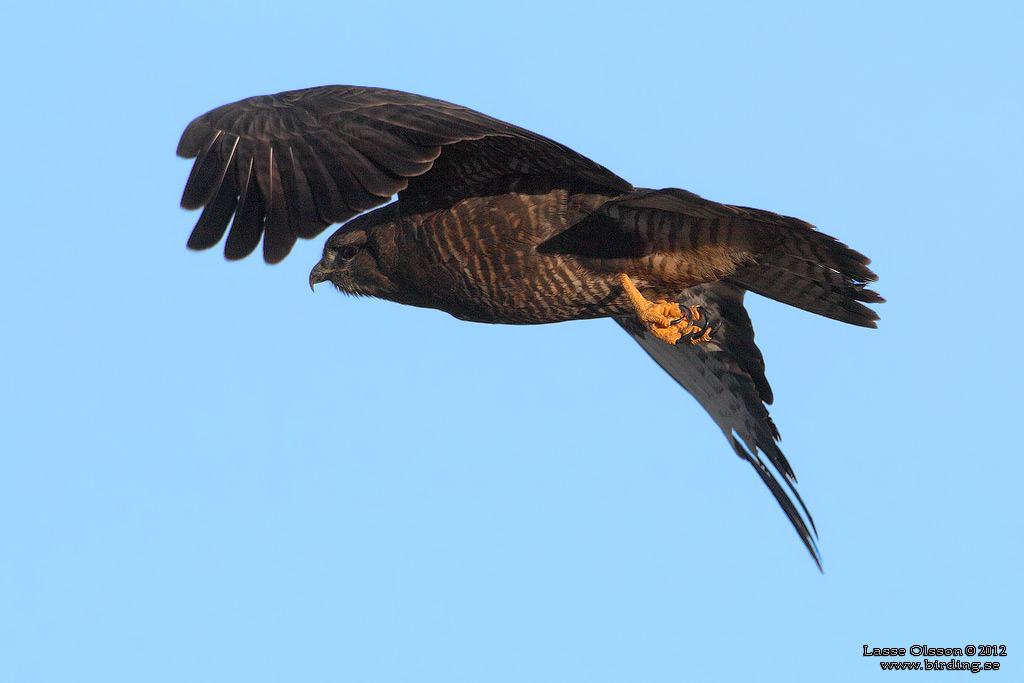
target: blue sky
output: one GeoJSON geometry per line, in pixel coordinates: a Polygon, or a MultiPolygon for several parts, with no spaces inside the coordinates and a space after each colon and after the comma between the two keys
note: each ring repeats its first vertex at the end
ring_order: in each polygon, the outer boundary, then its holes
{"type": "Polygon", "coordinates": [[[0,451],[0,679],[12,681],[473,681],[888,680],[861,647],[1006,644],[1000,681],[1020,677],[1022,532],[1020,420],[1020,288],[1024,13],[1016,3],[939,4],[545,3],[254,3],[35,4],[8,10],[3,123],[6,159],[0,170],[6,213],[0,451]],[[474,325],[434,312],[307,288],[323,239],[300,244],[280,266],[225,262],[218,251],[191,253],[183,246],[197,216],[177,207],[190,164],[173,156],[179,134],[194,116],[241,97],[330,83],[385,86],[451,100],[555,138],[640,186],[680,186],[712,199],[800,216],[872,257],[884,297],[879,331],[857,329],[753,297],[748,303],[776,397],[772,412],[819,530],[826,573],[820,575],[752,468],[735,457],[710,418],[610,321],[515,327],[474,325]],[[659,424],[682,437],[673,448],[651,448],[636,424],[659,424]]]}

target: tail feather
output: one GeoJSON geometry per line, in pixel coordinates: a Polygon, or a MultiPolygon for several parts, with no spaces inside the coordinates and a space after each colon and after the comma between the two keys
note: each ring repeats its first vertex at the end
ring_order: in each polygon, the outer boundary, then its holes
{"type": "Polygon", "coordinates": [[[879,315],[863,304],[883,303],[884,299],[878,293],[866,288],[868,284],[877,280],[875,273],[870,270],[868,258],[835,239],[796,219],[784,218],[786,225],[766,225],[762,237],[766,244],[755,257],[754,262],[738,269],[729,279],[754,292],[814,313],[859,326],[874,327],[879,315]]]}
{"type": "Polygon", "coordinates": [[[879,303],[885,301],[873,291],[846,284],[834,285],[772,265],[756,265],[742,268],[728,279],[748,290],[813,313],[858,326],[874,328],[879,317],[877,313],[860,302],[879,303]]]}

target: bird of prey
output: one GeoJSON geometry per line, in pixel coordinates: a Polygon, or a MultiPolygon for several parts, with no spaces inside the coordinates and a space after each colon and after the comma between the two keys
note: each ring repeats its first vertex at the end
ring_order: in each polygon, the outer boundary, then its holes
{"type": "Polygon", "coordinates": [[[602,166],[548,138],[455,104],[403,92],[369,87],[325,86],[245,99],[213,110],[191,121],[181,137],[177,155],[196,159],[180,203],[186,209],[204,208],[187,244],[197,251],[215,246],[228,231],[223,253],[230,260],[245,258],[262,242],[266,263],[282,261],[299,238],[313,239],[333,223],[345,223],[329,238],[309,277],[310,286],[329,280],[341,292],[441,310],[463,320],[492,323],[532,324],[605,317],[613,319],[712,415],[738,456],[750,462],[787,515],[820,570],[815,525],[794,486],[797,477],[775,442],[780,436],[765,407],[774,400],[743,298],[747,290],[833,319],[872,328],[879,317],[864,304],[885,301],[865,285],[877,279],[866,257],[800,220],[758,209],[714,203],[682,189],[638,189],[602,166]]]}

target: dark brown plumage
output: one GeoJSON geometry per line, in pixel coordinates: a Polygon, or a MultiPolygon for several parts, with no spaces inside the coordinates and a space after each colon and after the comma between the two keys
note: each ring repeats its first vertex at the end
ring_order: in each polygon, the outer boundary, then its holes
{"type": "Polygon", "coordinates": [[[780,503],[820,568],[811,519],[793,486],[796,477],[775,442],[779,435],[764,406],[773,400],[743,301],[745,289],[850,324],[873,327],[878,316],[864,304],[883,301],[864,285],[876,279],[865,257],[799,220],[755,209],[717,204],[680,189],[637,189],[605,168],[547,138],[450,103],[396,91],[344,86],[330,86],[252,98],[221,107],[194,120],[183,133],[177,154],[196,160],[181,202],[186,209],[205,208],[187,244],[197,250],[218,244],[231,222],[225,246],[227,259],[244,258],[262,242],[267,263],[282,261],[298,238],[313,238],[333,223],[349,221],[328,240],[321,260],[310,273],[310,285],[329,280],[341,291],[446,311],[467,321],[530,324],[612,316],[712,415],[740,457],[750,461],[780,503]],[[701,307],[716,331],[710,343],[669,345],[639,320],[623,289],[631,282],[645,297],[701,307]],[[760,455],[764,454],[789,489],[785,490],[760,455]],[[397,192],[398,201],[353,218],[388,201],[397,192]]]}

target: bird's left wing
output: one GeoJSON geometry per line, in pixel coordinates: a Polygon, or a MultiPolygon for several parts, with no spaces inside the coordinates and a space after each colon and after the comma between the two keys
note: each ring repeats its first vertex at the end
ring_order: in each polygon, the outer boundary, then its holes
{"type": "Polygon", "coordinates": [[[176,153],[196,161],[180,202],[185,209],[205,208],[188,242],[190,249],[207,249],[217,244],[231,223],[224,254],[230,260],[243,258],[256,249],[262,236],[264,260],[275,264],[287,255],[298,238],[313,238],[333,223],[339,223],[386,202],[398,192],[402,208],[411,212],[443,208],[468,197],[509,192],[521,184],[604,189],[612,194],[630,189],[630,184],[591,160],[548,138],[449,102],[393,90],[352,86],[325,86],[245,99],[213,110],[191,121],[182,136],[176,153]]]}
{"type": "Polygon", "coordinates": [[[753,466],[786,514],[819,568],[821,564],[813,521],[795,488],[796,477],[776,442],[780,436],[765,406],[772,402],[772,393],[766,378],[763,357],[755,344],[753,327],[743,304],[744,289],[727,282],[717,282],[686,289],[678,300],[684,306],[703,306],[716,325],[714,337],[707,343],[669,345],[653,336],[635,316],[615,319],[667,373],[695,397],[720,427],[738,455],[753,466]],[[783,478],[785,488],[776,476],[776,472],[783,478]],[[767,465],[765,457],[775,470],[767,465]]]}

